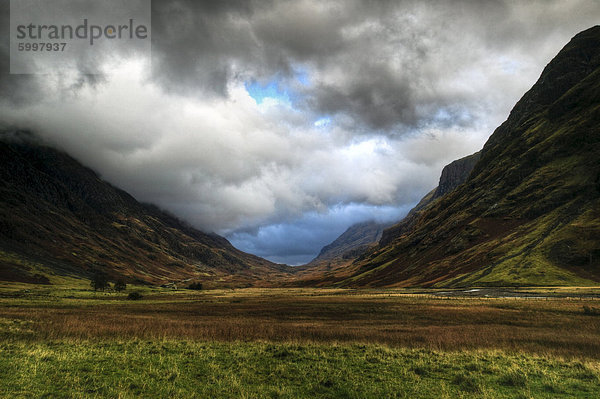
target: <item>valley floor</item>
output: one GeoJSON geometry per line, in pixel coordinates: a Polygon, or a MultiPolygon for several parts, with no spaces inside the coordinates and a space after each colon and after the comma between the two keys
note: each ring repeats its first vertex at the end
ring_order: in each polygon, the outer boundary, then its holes
{"type": "Polygon", "coordinates": [[[127,293],[95,293],[85,289],[22,287],[0,287],[0,397],[280,397],[285,398],[308,397],[440,397],[600,397],[600,290],[591,288],[507,290],[523,294],[508,298],[470,297],[475,291],[372,290],[266,289],[191,291],[159,291],[140,288],[143,300],[127,301],[127,293]]]}

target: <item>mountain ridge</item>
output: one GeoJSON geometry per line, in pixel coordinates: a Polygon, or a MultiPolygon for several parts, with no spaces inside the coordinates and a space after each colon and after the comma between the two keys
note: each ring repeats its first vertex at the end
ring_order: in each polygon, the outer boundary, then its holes
{"type": "Polygon", "coordinates": [[[323,248],[318,256],[308,264],[298,267],[295,278],[303,283],[311,281],[319,285],[323,284],[319,279],[319,274],[325,277],[328,282],[333,281],[347,274],[348,269],[352,269],[351,264],[355,259],[359,259],[368,251],[374,248],[379,244],[385,244],[388,238],[403,231],[408,231],[415,224],[423,210],[427,209],[436,199],[455,189],[467,180],[475,163],[479,159],[480,151],[452,162],[444,167],[440,176],[438,186],[425,195],[408,213],[402,220],[394,224],[390,223],[385,224],[372,221],[355,224],[351,226],[335,240],[323,248]]]}
{"type": "Polygon", "coordinates": [[[395,234],[396,229],[406,229],[411,226],[419,212],[436,199],[455,189],[467,179],[480,156],[480,151],[454,161],[444,167],[437,186],[423,197],[408,213],[403,219],[395,223],[379,223],[373,220],[354,224],[347,229],[331,243],[323,247],[317,257],[306,265],[310,266],[325,262],[337,261],[337,262],[359,256],[382,240],[386,242],[389,235],[395,234]]]}
{"type": "Polygon", "coordinates": [[[411,227],[392,234],[376,248],[356,260],[348,269],[344,278],[322,278],[329,284],[352,287],[381,286],[457,287],[479,285],[576,285],[597,284],[600,278],[600,128],[600,26],[595,26],[576,35],[544,69],[539,79],[515,106],[504,123],[497,128],[482,149],[481,156],[466,182],[455,190],[441,197],[419,215],[411,227]]]}
{"type": "Polygon", "coordinates": [[[466,181],[472,172],[473,168],[480,158],[481,150],[454,161],[444,167],[441,173],[438,186],[423,197],[415,207],[411,209],[407,215],[399,222],[385,229],[379,242],[380,244],[384,245],[388,243],[396,236],[404,233],[408,231],[414,226],[422,212],[430,207],[433,202],[439,198],[451,192],[466,181]]]}
{"type": "Polygon", "coordinates": [[[0,175],[2,179],[0,186],[0,262],[3,266],[0,279],[31,280],[33,275],[44,275],[41,270],[57,279],[59,275],[84,278],[100,271],[115,279],[122,278],[132,282],[156,284],[195,279],[218,285],[255,284],[263,275],[291,273],[292,269],[237,250],[224,237],[201,232],[155,206],[141,203],[124,191],[111,185],[67,154],[40,143],[31,133],[24,131],[7,131],[0,138],[0,175]]]}
{"type": "Polygon", "coordinates": [[[359,255],[370,247],[378,242],[384,230],[390,223],[379,223],[373,220],[356,223],[347,228],[342,234],[329,244],[323,247],[317,256],[308,265],[342,259],[347,259],[359,255]]]}

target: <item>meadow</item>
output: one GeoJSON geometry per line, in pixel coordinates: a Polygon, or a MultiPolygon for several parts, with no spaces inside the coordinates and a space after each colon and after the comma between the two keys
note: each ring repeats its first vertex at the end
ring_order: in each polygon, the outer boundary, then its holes
{"type": "Polygon", "coordinates": [[[391,397],[489,397],[600,397],[600,313],[600,300],[585,297],[596,290],[566,290],[560,297],[530,298],[477,298],[458,296],[439,297],[408,290],[265,289],[187,291],[140,289],[144,299],[129,301],[126,293],[96,293],[84,288],[73,289],[9,288],[0,288],[0,397],[264,397],[271,398],[324,397],[372,398],[391,397]]]}

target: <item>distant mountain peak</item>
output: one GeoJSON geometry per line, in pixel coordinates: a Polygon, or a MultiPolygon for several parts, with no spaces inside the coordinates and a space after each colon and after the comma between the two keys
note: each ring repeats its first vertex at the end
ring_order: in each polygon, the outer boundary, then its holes
{"type": "Polygon", "coordinates": [[[319,254],[309,265],[316,265],[321,263],[334,261],[341,262],[358,257],[381,241],[386,242],[389,236],[398,233],[398,229],[407,230],[416,219],[417,214],[425,207],[436,199],[453,190],[466,181],[480,156],[480,151],[452,162],[444,167],[437,187],[425,196],[407,215],[403,220],[391,227],[394,223],[379,223],[373,220],[357,223],[351,226],[335,240],[322,248],[319,254]]]}

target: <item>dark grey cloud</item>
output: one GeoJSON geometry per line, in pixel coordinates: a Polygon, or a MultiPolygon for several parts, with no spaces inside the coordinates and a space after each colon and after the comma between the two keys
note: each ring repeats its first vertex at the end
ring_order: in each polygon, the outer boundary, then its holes
{"type": "MultiPolygon", "coordinates": [[[[395,74],[386,65],[360,65],[359,69],[363,70],[363,78],[355,81],[345,82],[343,86],[330,84],[325,82],[320,84],[311,91],[305,104],[310,108],[315,109],[324,114],[336,114],[340,113],[351,116],[352,122],[361,122],[365,127],[379,131],[391,126],[404,125],[414,125],[418,119],[412,97],[413,89],[407,78],[395,74]]],[[[348,69],[352,75],[360,75],[361,71],[352,71],[352,65],[348,69]]]]}
{"type": "Polygon", "coordinates": [[[399,216],[435,185],[444,164],[478,150],[495,127],[505,119],[511,107],[538,77],[544,66],[575,33],[598,23],[600,8],[594,0],[512,2],[508,1],[327,1],[307,0],[271,1],[152,1],[152,60],[128,58],[106,76],[86,74],[86,64],[66,75],[8,75],[8,0],[0,3],[2,38],[0,45],[0,125],[29,128],[100,172],[104,178],[134,194],[140,200],[156,203],[203,229],[226,234],[240,247],[271,259],[293,263],[310,258],[350,224],[386,214],[399,216]],[[276,85],[280,93],[257,104],[245,89],[251,83],[276,85]]]}
{"type": "Polygon", "coordinates": [[[255,62],[254,58],[259,45],[250,33],[248,23],[257,8],[251,1],[195,1],[191,0],[165,1],[152,1],[153,61],[152,59],[153,78],[162,84],[166,90],[201,96],[227,96],[227,85],[235,73],[233,63],[238,62],[255,62]]]}
{"type": "MultiPolygon", "coordinates": [[[[39,102],[48,96],[54,96],[58,93],[74,95],[79,91],[88,87],[94,87],[106,81],[106,77],[97,73],[89,73],[90,69],[90,61],[82,57],[77,60],[77,69],[55,74],[50,70],[48,75],[44,74],[37,75],[31,74],[10,74],[10,65],[9,43],[10,37],[10,0],[2,0],[0,6],[0,102],[8,105],[17,107],[39,102]],[[48,87],[48,80],[54,80],[62,82],[52,87],[48,87]]],[[[84,11],[77,8],[83,5],[75,2],[72,7],[73,14],[84,11]]]]}
{"type": "MultiPolygon", "coordinates": [[[[316,77],[312,86],[300,88],[301,96],[297,105],[316,114],[332,114],[362,133],[372,131],[400,134],[415,127],[437,122],[432,117],[438,109],[474,108],[482,101],[490,101],[490,107],[497,101],[459,89],[446,87],[445,82],[459,78],[465,65],[485,70],[499,53],[529,57],[526,62],[551,53],[545,41],[555,38],[565,39],[595,23],[599,9],[593,1],[535,1],[526,3],[458,0],[449,2],[435,1],[285,1],[197,2],[192,1],[154,2],[154,77],[163,83],[166,89],[204,96],[210,95],[227,96],[228,85],[232,80],[249,78],[263,80],[277,76],[293,79],[293,72],[299,65],[309,69],[316,77]]],[[[511,94],[518,95],[521,85],[513,85],[511,94]]],[[[549,45],[554,51],[560,44],[549,45]]],[[[471,77],[464,76],[465,85],[471,77]]]]}

